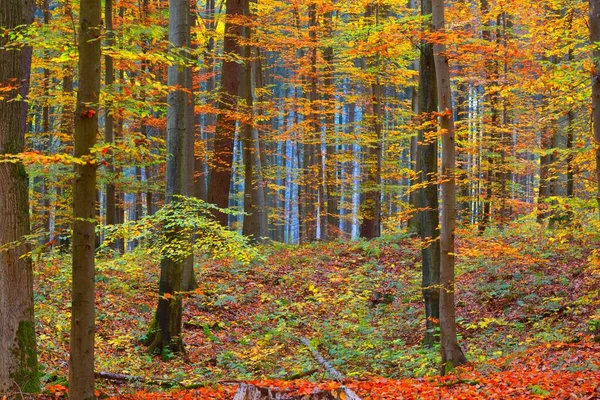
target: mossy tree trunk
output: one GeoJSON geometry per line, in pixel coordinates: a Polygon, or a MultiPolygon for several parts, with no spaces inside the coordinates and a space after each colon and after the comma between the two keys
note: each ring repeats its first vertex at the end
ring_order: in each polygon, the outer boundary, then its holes
{"type": "MultiPolygon", "coordinates": [[[[20,392],[39,392],[40,388],[37,360],[33,307],[33,278],[31,257],[23,256],[28,253],[29,247],[24,241],[24,237],[30,233],[28,186],[28,179],[22,164],[0,163],[0,209],[2,213],[2,229],[0,229],[0,248],[7,246],[6,250],[0,251],[0,395],[20,392]]],[[[25,117],[26,102],[17,100],[17,96],[26,97],[28,89],[31,49],[0,51],[0,87],[15,87],[9,92],[4,92],[5,98],[0,103],[0,154],[15,154],[23,151],[24,145],[25,117]],[[14,82],[20,82],[20,86],[15,86],[14,82]]],[[[31,23],[33,12],[33,3],[16,0],[1,0],[0,5],[0,26],[10,29],[31,23]]],[[[4,49],[6,34],[0,37],[0,49],[4,49]]]]}

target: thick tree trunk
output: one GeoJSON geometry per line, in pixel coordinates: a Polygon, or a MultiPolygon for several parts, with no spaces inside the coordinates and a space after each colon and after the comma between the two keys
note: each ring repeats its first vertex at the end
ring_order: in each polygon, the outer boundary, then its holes
{"type": "MultiPolygon", "coordinates": [[[[424,339],[425,345],[430,345],[439,340],[439,335],[435,333],[439,318],[440,244],[439,240],[438,167],[438,140],[436,128],[437,124],[436,114],[438,110],[436,75],[436,67],[434,61],[434,52],[432,43],[423,43],[419,64],[418,115],[423,119],[422,123],[428,123],[430,128],[419,130],[418,136],[419,148],[419,181],[424,184],[419,191],[418,203],[421,208],[419,226],[423,242],[422,255],[422,291],[425,303],[426,321],[426,333],[424,339]]],[[[432,11],[432,5],[431,0],[422,0],[421,11],[423,16],[430,15],[432,11]]],[[[427,25],[428,30],[432,27],[427,25]]]]}
{"type": "MultiPolygon", "coordinates": [[[[440,113],[440,124],[442,141],[442,167],[441,171],[442,203],[440,241],[440,322],[442,364],[442,375],[459,365],[466,363],[466,358],[459,346],[456,333],[455,294],[454,248],[456,213],[455,154],[454,126],[452,108],[452,97],[448,59],[445,45],[437,42],[434,46],[434,56],[437,81],[438,102],[440,113]]],[[[435,33],[443,33],[445,29],[444,0],[432,0],[432,14],[435,33]]]]}
{"type": "MultiPolygon", "coordinates": [[[[34,393],[40,391],[35,332],[33,298],[33,275],[31,258],[27,256],[30,246],[23,240],[30,232],[28,185],[27,176],[23,164],[0,163],[0,208],[3,214],[0,232],[0,279],[0,395],[19,392],[34,393]]],[[[27,48],[21,51],[14,49],[2,50],[7,34],[0,37],[0,87],[12,87],[16,81],[22,84],[6,94],[0,105],[0,155],[21,153],[24,148],[25,123],[23,110],[26,106],[26,102],[17,100],[17,95],[26,98],[28,90],[31,49],[27,48]]],[[[6,29],[11,29],[32,23],[33,3],[19,0],[2,0],[0,7],[0,25],[6,29]]]]}
{"type": "MultiPolygon", "coordinates": [[[[165,204],[178,201],[177,196],[187,194],[193,182],[185,170],[190,167],[189,142],[188,138],[189,132],[189,118],[185,118],[188,111],[188,94],[182,88],[188,88],[188,70],[178,65],[171,65],[168,70],[168,85],[172,88],[167,97],[167,151],[165,204]]],[[[159,353],[166,359],[170,353],[184,351],[181,335],[183,306],[181,292],[189,282],[190,277],[188,264],[188,274],[184,276],[184,264],[190,260],[172,259],[165,253],[161,260],[158,308],[147,335],[146,342],[151,353],[159,353]]],[[[189,45],[190,30],[189,19],[190,5],[189,0],[172,0],[169,4],[169,41],[172,45],[171,51],[177,52],[189,45]]],[[[192,238],[182,238],[176,227],[165,232],[168,241],[184,241],[192,238]]]]}
{"type": "MultiPolygon", "coordinates": [[[[72,288],[72,307],[70,353],[69,394],[72,399],[82,400],[94,398],[94,360],[95,302],[94,277],[95,271],[96,179],[96,164],[88,162],[76,166],[73,190],[73,236],[72,267],[73,271],[72,288]]],[[[90,149],[95,145],[98,132],[98,106],[100,86],[102,16],[100,0],[82,0],[79,21],[79,83],[75,116],[75,157],[86,158],[91,157],[90,149]]]]}
{"type": "MultiPolygon", "coordinates": [[[[221,87],[219,95],[219,106],[220,112],[217,117],[214,145],[214,151],[210,165],[211,170],[208,188],[208,202],[216,205],[221,208],[229,208],[229,200],[230,188],[232,177],[232,168],[236,120],[232,114],[236,111],[242,72],[240,66],[234,58],[227,56],[223,62],[221,81],[221,87]]],[[[243,15],[245,0],[226,0],[226,11],[227,16],[225,25],[224,54],[234,54],[241,57],[241,47],[239,42],[243,34],[243,27],[231,20],[243,15]]],[[[220,224],[224,226],[228,226],[228,214],[217,212],[216,217],[220,224]]]]}
{"type": "MultiPolygon", "coordinates": [[[[195,123],[196,119],[195,110],[195,94],[193,82],[193,72],[191,66],[185,66],[185,78],[184,87],[188,90],[185,94],[185,109],[184,113],[185,123],[185,134],[183,152],[185,165],[182,172],[185,187],[183,194],[190,197],[194,196],[195,186],[194,178],[195,162],[195,145],[194,147],[196,132],[195,123]]],[[[182,283],[182,291],[189,291],[194,290],[199,287],[195,277],[194,268],[194,257],[193,252],[184,260],[182,283]]],[[[195,47],[191,40],[191,27],[195,25],[196,14],[194,10],[195,6],[188,6],[188,30],[186,33],[186,46],[193,50],[195,47]]],[[[193,246],[194,237],[190,238],[190,246],[193,246]]]]}
{"type": "Polygon", "coordinates": [[[590,40],[594,45],[594,49],[592,54],[595,67],[594,70],[595,72],[592,78],[592,119],[594,136],[596,165],[597,199],[600,218],[600,51],[598,48],[598,42],[600,42],[600,0],[589,0],[589,18],[590,40]]]}

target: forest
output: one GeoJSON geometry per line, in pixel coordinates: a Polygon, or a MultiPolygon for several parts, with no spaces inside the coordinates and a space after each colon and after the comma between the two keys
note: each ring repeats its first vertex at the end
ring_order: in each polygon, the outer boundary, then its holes
{"type": "Polygon", "coordinates": [[[600,399],[600,0],[0,0],[0,399],[232,399],[236,400],[499,399],[600,399]]]}

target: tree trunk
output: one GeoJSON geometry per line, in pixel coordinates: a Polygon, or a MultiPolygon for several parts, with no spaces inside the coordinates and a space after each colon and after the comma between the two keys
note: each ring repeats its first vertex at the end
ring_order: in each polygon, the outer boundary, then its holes
{"type": "MultiPolygon", "coordinates": [[[[262,179],[260,146],[257,131],[254,126],[254,97],[252,81],[252,45],[245,45],[243,50],[245,62],[242,86],[246,103],[247,122],[243,124],[243,144],[245,172],[244,187],[244,209],[243,234],[257,241],[268,238],[267,219],[265,195],[265,186],[262,179]]],[[[244,27],[244,34],[246,41],[250,42],[252,32],[250,27],[244,27]]],[[[245,1],[244,12],[247,17],[251,17],[249,3],[245,1]]]]}
{"type": "Polygon", "coordinates": [[[589,0],[589,18],[590,40],[594,45],[592,54],[595,67],[592,79],[592,121],[593,125],[594,141],[596,148],[595,152],[596,164],[597,198],[600,218],[600,51],[598,47],[598,42],[600,42],[600,0],[589,0]]]}
{"type": "MultiPolygon", "coordinates": [[[[79,400],[94,399],[94,343],[95,321],[95,289],[94,281],[95,267],[96,175],[96,164],[87,162],[76,166],[73,188],[73,236],[72,267],[73,271],[72,286],[72,307],[70,353],[69,392],[70,398],[79,400]]],[[[100,87],[102,16],[100,0],[82,0],[79,21],[79,81],[75,117],[75,157],[87,158],[91,156],[91,148],[95,145],[98,132],[98,106],[100,87]]]]}
{"type": "MultiPolygon", "coordinates": [[[[195,110],[195,95],[193,81],[193,72],[191,66],[185,66],[185,78],[184,87],[188,90],[185,94],[185,109],[184,113],[185,123],[185,134],[183,152],[185,165],[182,172],[185,187],[183,194],[190,197],[194,196],[195,186],[194,178],[195,164],[195,145],[194,147],[196,133],[195,124],[196,119],[195,110]]],[[[194,257],[193,252],[184,260],[183,270],[182,285],[182,291],[192,291],[199,287],[195,277],[194,268],[194,257]]],[[[185,45],[190,49],[195,50],[194,44],[191,39],[191,27],[195,25],[196,16],[194,4],[191,8],[188,4],[188,31],[186,32],[185,45]]],[[[194,237],[190,238],[190,246],[193,246],[194,237]]],[[[190,62],[194,62],[193,58],[190,62]]]]}
{"type": "MultiPolygon", "coordinates": [[[[372,108],[372,122],[374,137],[372,143],[367,144],[368,149],[365,162],[366,176],[363,182],[363,189],[364,193],[363,200],[361,204],[361,214],[362,220],[360,228],[360,236],[369,239],[375,238],[380,236],[381,202],[381,179],[382,157],[382,117],[381,113],[382,89],[379,77],[375,75],[374,80],[371,86],[372,108]]],[[[376,27],[379,23],[379,3],[368,6],[367,17],[374,14],[376,27]]],[[[380,66],[379,56],[377,56],[374,65],[378,73],[380,66]]]]}
{"type": "MultiPolygon", "coordinates": [[[[421,144],[418,148],[419,156],[418,164],[420,168],[418,181],[424,183],[419,192],[418,202],[422,210],[419,214],[420,218],[419,226],[423,242],[422,255],[422,291],[425,303],[426,321],[426,332],[423,344],[430,345],[439,340],[439,335],[435,333],[439,318],[439,305],[440,255],[438,203],[438,141],[436,129],[436,113],[438,109],[436,77],[436,67],[434,61],[434,55],[433,44],[424,42],[422,46],[419,65],[418,114],[423,119],[422,123],[429,123],[430,128],[419,130],[417,141],[421,144]]],[[[421,11],[423,16],[430,15],[432,11],[432,5],[431,0],[422,0],[421,11]]],[[[426,27],[429,31],[432,27],[427,23],[426,27]]]]}
{"type": "MultiPolygon", "coordinates": [[[[437,43],[434,47],[434,55],[440,119],[442,150],[441,188],[442,200],[440,243],[440,321],[442,364],[442,374],[446,373],[455,367],[466,363],[466,358],[459,346],[456,333],[455,296],[454,248],[456,209],[455,156],[454,123],[452,109],[452,95],[450,83],[450,73],[445,44],[437,43]]],[[[434,32],[443,33],[445,29],[444,6],[444,0],[432,0],[432,13],[434,32]]]]}
{"type": "MultiPolygon", "coordinates": [[[[0,208],[3,214],[0,232],[0,248],[9,247],[0,252],[0,394],[15,392],[35,393],[40,391],[35,331],[33,299],[33,274],[31,258],[27,256],[30,249],[24,239],[30,232],[28,188],[28,180],[23,164],[0,162],[0,208]]],[[[26,99],[28,94],[31,48],[3,50],[7,34],[0,38],[0,87],[9,87],[16,82],[21,82],[21,86],[5,93],[5,97],[0,103],[0,155],[21,153],[24,148],[25,120],[23,110],[26,106],[26,102],[17,100],[18,96],[26,99]]],[[[32,22],[33,10],[33,3],[19,0],[4,0],[0,14],[0,25],[6,29],[13,29],[22,25],[28,25],[32,22]]]]}
{"type": "MultiPolygon", "coordinates": [[[[105,199],[106,199],[106,225],[112,225],[116,224],[116,195],[114,181],[114,165],[112,159],[112,150],[107,153],[108,162],[107,169],[108,175],[107,179],[105,199]]],[[[112,101],[108,100],[105,109],[105,142],[108,144],[114,144],[114,111],[112,105],[112,101]]],[[[105,20],[107,33],[106,34],[106,43],[109,47],[114,44],[113,22],[112,11],[113,4],[112,0],[105,0],[105,20]]],[[[105,85],[109,90],[114,82],[114,68],[112,56],[105,54],[105,85]]],[[[117,242],[112,245],[117,249],[117,242]]]]}
{"type": "MultiPolygon", "coordinates": [[[[232,57],[227,57],[223,62],[221,81],[221,87],[219,95],[219,103],[220,112],[217,117],[214,146],[214,151],[211,161],[211,169],[208,190],[208,202],[216,205],[221,208],[228,208],[232,171],[233,154],[236,123],[236,118],[232,115],[236,110],[242,72],[239,64],[232,57]]],[[[224,54],[233,54],[241,57],[241,48],[239,41],[243,36],[242,27],[237,23],[232,22],[232,18],[237,18],[243,15],[244,9],[244,3],[249,0],[226,0],[226,12],[227,16],[225,25],[224,54]]],[[[221,225],[228,226],[228,214],[217,212],[215,216],[221,225]]]]}
{"type": "MultiPolygon", "coordinates": [[[[326,143],[326,199],[327,229],[323,230],[323,239],[332,239],[340,236],[340,212],[339,208],[340,198],[340,186],[338,177],[339,163],[337,157],[336,133],[335,120],[335,96],[331,93],[335,93],[334,70],[334,52],[333,47],[329,46],[323,50],[323,57],[325,61],[325,68],[324,85],[325,93],[323,96],[325,111],[326,143]]],[[[332,37],[333,21],[333,11],[328,11],[324,16],[325,32],[328,39],[332,37]]]]}
{"type": "MultiPolygon", "coordinates": [[[[188,194],[192,182],[185,169],[190,167],[190,161],[188,145],[189,121],[186,117],[188,106],[188,94],[182,88],[188,89],[188,70],[176,64],[169,67],[168,72],[168,84],[172,89],[167,96],[167,150],[165,203],[179,201],[176,196],[188,194]]],[[[186,285],[183,272],[185,263],[190,261],[169,258],[168,254],[163,254],[161,261],[161,269],[159,287],[159,297],[157,311],[154,319],[151,324],[146,340],[149,352],[161,354],[166,360],[170,353],[184,351],[181,335],[183,306],[181,292],[186,285]]],[[[182,50],[189,44],[190,30],[189,17],[190,7],[189,0],[172,0],[169,4],[169,41],[172,45],[171,51],[176,52],[182,50]]],[[[176,241],[180,243],[192,238],[181,238],[179,230],[175,227],[165,232],[168,241],[176,241]]]]}

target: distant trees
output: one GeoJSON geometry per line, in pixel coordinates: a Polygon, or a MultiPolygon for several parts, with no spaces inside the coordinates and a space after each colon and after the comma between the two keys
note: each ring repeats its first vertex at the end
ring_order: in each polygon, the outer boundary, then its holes
{"type": "MultiPolygon", "coordinates": [[[[0,234],[0,395],[21,392],[39,392],[40,388],[38,367],[34,318],[32,261],[29,254],[30,248],[26,236],[30,234],[28,179],[23,164],[0,162],[0,208],[2,215],[0,234]]],[[[0,105],[0,156],[19,154],[24,150],[27,109],[25,99],[28,93],[31,62],[31,47],[21,48],[18,43],[11,43],[10,36],[5,32],[0,37],[0,86],[3,90],[0,105]]],[[[19,0],[1,0],[0,5],[0,26],[7,30],[18,30],[32,23],[33,14],[33,4],[19,0]]]]}

